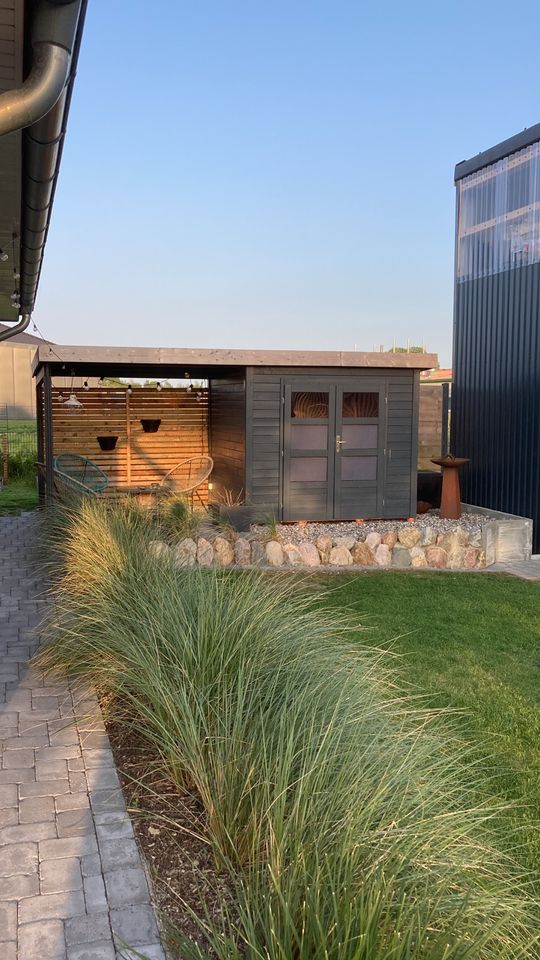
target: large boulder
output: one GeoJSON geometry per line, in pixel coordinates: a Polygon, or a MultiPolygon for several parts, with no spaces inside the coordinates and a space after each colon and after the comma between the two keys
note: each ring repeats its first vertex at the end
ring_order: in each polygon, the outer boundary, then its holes
{"type": "Polygon", "coordinates": [[[411,566],[416,567],[427,567],[427,561],[425,553],[423,549],[419,546],[415,546],[410,549],[411,566]]]}
{"type": "Polygon", "coordinates": [[[352,558],[355,564],[364,565],[373,565],[375,561],[373,552],[367,542],[357,542],[351,553],[352,554],[352,558]]]}
{"type": "Polygon", "coordinates": [[[353,536],[339,536],[334,539],[333,542],[334,547],[338,548],[342,547],[350,551],[354,546],[356,542],[356,538],[353,536]]]}
{"type": "Polygon", "coordinates": [[[381,535],[378,533],[373,531],[368,533],[365,539],[365,542],[372,551],[375,551],[381,543],[381,535]]]}
{"type": "Polygon", "coordinates": [[[251,563],[252,555],[252,547],[250,541],[245,538],[238,538],[234,545],[234,557],[236,564],[243,565],[248,565],[251,563]]]}
{"type": "Polygon", "coordinates": [[[382,544],[387,546],[391,551],[397,542],[397,533],[394,531],[388,531],[382,535],[382,544]]]}
{"type": "Polygon", "coordinates": [[[445,550],[441,547],[437,545],[432,545],[427,547],[425,553],[428,566],[439,569],[448,567],[448,556],[445,550]]]}
{"type": "Polygon", "coordinates": [[[156,559],[163,559],[167,560],[170,559],[171,553],[170,547],[164,541],[149,541],[148,550],[151,556],[156,559]]]}
{"type": "Polygon", "coordinates": [[[284,552],[281,544],[274,540],[270,540],[266,545],[265,551],[267,563],[273,566],[279,566],[283,565],[285,558],[284,552]]]}
{"type": "Polygon", "coordinates": [[[437,540],[437,533],[435,529],[431,526],[426,526],[421,528],[421,538],[420,542],[422,546],[426,546],[436,544],[437,540]]]}
{"type": "Polygon", "coordinates": [[[298,546],[291,542],[283,544],[283,551],[289,564],[299,566],[303,564],[302,556],[298,546]]]}
{"type": "Polygon", "coordinates": [[[374,557],[375,563],[380,566],[387,566],[391,565],[392,559],[392,555],[390,547],[386,543],[382,543],[376,548],[374,557]]]}
{"type": "Polygon", "coordinates": [[[178,566],[190,566],[195,564],[196,558],[197,546],[194,540],[190,538],[185,538],[173,547],[172,552],[175,564],[178,566]]]}
{"type": "Polygon", "coordinates": [[[411,559],[409,551],[407,548],[399,543],[397,543],[392,552],[392,565],[399,568],[405,568],[411,566],[411,559]]]}
{"type": "Polygon", "coordinates": [[[454,530],[443,533],[438,536],[437,543],[441,548],[445,549],[447,553],[451,553],[461,548],[463,548],[469,545],[469,535],[466,530],[459,528],[455,528],[454,530]]]}
{"type": "Polygon", "coordinates": [[[266,563],[266,555],[265,544],[258,540],[253,540],[251,543],[251,560],[252,564],[257,565],[261,565],[266,563]]]}
{"type": "Polygon", "coordinates": [[[418,528],[412,525],[403,527],[398,531],[398,540],[405,548],[410,549],[416,545],[420,539],[421,534],[418,528]]]}
{"type": "Polygon", "coordinates": [[[481,553],[480,548],[472,546],[464,549],[463,556],[463,568],[468,569],[473,569],[477,567],[481,553]]]}
{"type": "Polygon", "coordinates": [[[341,546],[337,547],[333,547],[330,552],[329,563],[336,566],[347,566],[353,564],[353,559],[350,551],[344,547],[341,546]]]}
{"type": "Polygon", "coordinates": [[[327,535],[323,534],[318,537],[315,544],[320,554],[321,562],[324,564],[328,564],[331,550],[332,548],[332,538],[327,535]]]}
{"type": "Polygon", "coordinates": [[[214,550],[214,562],[218,565],[223,566],[227,566],[233,563],[234,559],[234,550],[230,541],[223,537],[216,537],[213,544],[214,550]]]}
{"type": "Polygon", "coordinates": [[[196,555],[197,563],[202,566],[208,566],[212,565],[214,557],[214,549],[212,543],[205,538],[200,538],[197,543],[197,551],[196,555]]]}
{"type": "Polygon", "coordinates": [[[302,559],[302,563],[306,566],[311,567],[319,566],[321,562],[319,552],[314,543],[306,542],[299,545],[298,549],[302,559]]]}

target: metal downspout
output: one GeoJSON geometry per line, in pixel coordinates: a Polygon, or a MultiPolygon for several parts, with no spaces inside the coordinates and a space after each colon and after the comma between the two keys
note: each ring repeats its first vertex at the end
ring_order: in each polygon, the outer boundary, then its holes
{"type": "Polygon", "coordinates": [[[21,320],[13,327],[4,331],[0,331],[0,342],[8,339],[26,330],[31,320],[31,313],[26,313],[22,315],[21,320]]]}
{"type": "Polygon", "coordinates": [[[69,0],[59,3],[54,0],[40,0],[33,20],[31,33],[33,57],[30,71],[22,86],[14,90],[7,91],[0,95],[0,136],[30,126],[48,113],[58,100],[69,78],[74,43],[81,7],[81,0],[69,0]]]}

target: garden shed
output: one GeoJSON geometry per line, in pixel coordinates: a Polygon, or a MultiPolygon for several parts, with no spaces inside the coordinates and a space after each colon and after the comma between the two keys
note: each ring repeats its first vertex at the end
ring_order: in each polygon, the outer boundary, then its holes
{"type": "Polygon", "coordinates": [[[416,513],[417,433],[420,370],[436,367],[437,357],[429,354],[201,349],[168,349],[61,346],[45,344],[38,349],[32,366],[36,381],[38,421],[38,459],[43,463],[42,494],[52,492],[54,456],[64,452],[78,453],[94,461],[108,474],[112,490],[155,484],[178,460],[208,452],[215,463],[202,497],[213,504],[246,504],[260,515],[272,513],[280,520],[323,520],[382,517],[403,518],[416,513]],[[66,406],[69,390],[57,388],[57,378],[71,377],[100,383],[75,391],[80,406],[66,406]],[[149,433],[142,423],[150,419],[158,426],[149,433]],[[112,438],[104,450],[103,438],[112,438]]]}

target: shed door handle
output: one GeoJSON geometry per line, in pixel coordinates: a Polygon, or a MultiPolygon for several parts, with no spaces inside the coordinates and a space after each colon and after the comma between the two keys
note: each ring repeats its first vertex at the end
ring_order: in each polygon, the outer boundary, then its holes
{"type": "Polygon", "coordinates": [[[340,434],[336,435],[336,452],[339,453],[340,451],[341,445],[345,444],[348,442],[342,439],[341,440],[340,434]]]}

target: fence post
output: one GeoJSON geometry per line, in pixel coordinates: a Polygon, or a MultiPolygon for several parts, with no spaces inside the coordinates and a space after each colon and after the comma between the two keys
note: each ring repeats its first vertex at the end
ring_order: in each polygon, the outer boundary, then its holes
{"type": "Polygon", "coordinates": [[[9,443],[8,434],[2,434],[2,448],[3,470],[3,476],[2,478],[4,483],[7,483],[8,479],[8,470],[9,448],[9,443]]]}

